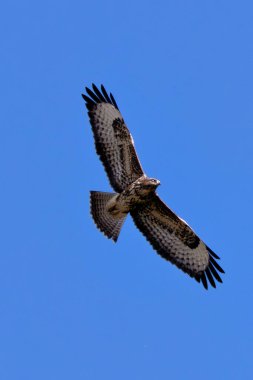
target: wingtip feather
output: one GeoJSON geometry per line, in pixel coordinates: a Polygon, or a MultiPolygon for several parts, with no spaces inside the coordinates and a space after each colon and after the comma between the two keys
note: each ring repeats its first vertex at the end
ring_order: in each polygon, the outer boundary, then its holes
{"type": "Polygon", "coordinates": [[[208,285],[207,280],[205,274],[205,272],[203,272],[201,276],[201,280],[203,285],[206,290],[208,290],[208,285]]]}
{"type": "Polygon", "coordinates": [[[210,283],[213,288],[216,288],[216,285],[211,273],[211,272],[209,268],[208,267],[205,271],[205,275],[206,274],[208,279],[210,283]]]}
{"type": "Polygon", "coordinates": [[[214,250],[213,252],[207,245],[206,247],[208,251],[210,255],[211,254],[215,259],[220,260],[220,258],[215,252],[214,254],[214,250]]]}
{"type": "Polygon", "coordinates": [[[119,109],[117,104],[115,100],[113,95],[111,94],[113,93],[110,93],[110,97],[113,105],[114,105],[116,109],[119,109]]]}

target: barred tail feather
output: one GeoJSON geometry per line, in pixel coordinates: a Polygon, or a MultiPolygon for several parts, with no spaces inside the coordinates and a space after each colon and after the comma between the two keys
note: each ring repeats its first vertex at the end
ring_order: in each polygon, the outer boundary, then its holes
{"type": "Polygon", "coordinates": [[[105,234],[108,238],[112,239],[116,242],[118,238],[121,228],[126,218],[127,214],[122,217],[122,214],[120,217],[114,216],[108,211],[106,207],[108,203],[117,193],[100,192],[96,191],[90,191],[90,208],[93,219],[96,225],[101,232],[105,234]]]}

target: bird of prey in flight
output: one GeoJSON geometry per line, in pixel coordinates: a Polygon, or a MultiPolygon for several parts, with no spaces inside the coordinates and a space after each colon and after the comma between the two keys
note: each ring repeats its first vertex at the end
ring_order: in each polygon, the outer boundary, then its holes
{"type": "Polygon", "coordinates": [[[94,221],[100,231],[116,242],[123,224],[127,215],[130,214],[136,226],[146,238],[159,255],[174,264],[190,276],[201,282],[207,290],[209,282],[213,287],[217,287],[215,281],[222,282],[219,272],[225,273],[217,262],[219,257],[198,237],[188,224],[174,213],[157,195],[156,190],[160,183],[158,179],[150,178],[144,173],[135,149],[133,139],[126,125],[112,94],[108,94],[102,84],[100,91],[93,83],[92,90],[86,87],[86,94],[81,94],[85,101],[95,141],[96,151],[102,162],[112,187],[116,193],[94,191],[90,192],[91,213],[94,221]]]}

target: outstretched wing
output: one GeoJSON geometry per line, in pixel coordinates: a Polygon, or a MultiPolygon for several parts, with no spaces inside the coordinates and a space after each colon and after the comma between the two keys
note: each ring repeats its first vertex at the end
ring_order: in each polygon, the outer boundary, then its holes
{"type": "Polygon", "coordinates": [[[151,202],[137,208],[131,212],[134,222],[137,227],[144,235],[158,253],[165,259],[170,261],[199,282],[201,281],[206,289],[208,288],[208,280],[213,287],[216,287],[215,280],[222,282],[218,272],[224,273],[223,269],[218,265],[215,259],[220,259],[211,249],[204,244],[189,226],[164,204],[160,198],[155,194],[151,202]]]}
{"type": "Polygon", "coordinates": [[[85,88],[88,95],[82,95],[86,103],[95,141],[96,150],[103,164],[111,184],[115,191],[120,192],[126,188],[130,184],[144,174],[135,150],[132,137],[128,129],[125,124],[114,98],[112,94],[108,95],[102,84],[101,91],[93,84],[93,92],[89,88],[85,88]]]}

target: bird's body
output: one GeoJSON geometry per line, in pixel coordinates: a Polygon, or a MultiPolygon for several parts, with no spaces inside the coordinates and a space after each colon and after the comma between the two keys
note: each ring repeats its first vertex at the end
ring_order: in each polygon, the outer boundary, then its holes
{"type": "Polygon", "coordinates": [[[107,193],[95,191],[91,191],[91,213],[98,228],[108,237],[117,241],[121,228],[127,215],[131,215],[136,226],[160,255],[174,264],[199,282],[201,281],[207,290],[209,280],[211,286],[216,287],[214,279],[222,283],[219,273],[224,273],[223,269],[217,263],[218,256],[198,237],[188,224],[176,215],[157,195],[156,190],[161,181],[147,177],[142,168],[135,150],[133,139],[124,121],[113,96],[108,94],[102,85],[100,90],[93,84],[93,92],[86,87],[87,95],[83,95],[90,119],[95,140],[96,150],[104,166],[111,184],[116,193],[107,193]]]}
{"type": "Polygon", "coordinates": [[[133,210],[137,207],[142,204],[149,203],[152,198],[155,194],[155,190],[160,183],[158,180],[144,176],[142,176],[131,184],[124,190],[119,194],[112,198],[107,207],[107,210],[114,215],[127,213],[133,210]]]}

